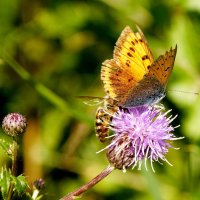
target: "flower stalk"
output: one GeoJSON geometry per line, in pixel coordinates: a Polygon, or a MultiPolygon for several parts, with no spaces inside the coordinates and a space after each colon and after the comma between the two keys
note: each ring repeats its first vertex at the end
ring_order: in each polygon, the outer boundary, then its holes
{"type": "Polygon", "coordinates": [[[172,132],[178,127],[174,127],[170,124],[176,117],[171,116],[167,116],[170,111],[163,112],[164,107],[158,106],[139,106],[141,107],[127,108],[120,108],[117,112],[112,115],[112,120],[109,127],[114,133],[110,136],[111,140],[109,144],[103,149],[98,152],[106,151],[108,160],[110,165],[105,169],[97,176],[86,184],[82,186],[74,191],[61,198],[60,200],[72,200],[79,196],[95,185],[109,174],[115,169],[121,170],[124,172],[131,167],[133,170],[136,166],[140,171],[143,162],[147,171],[147,161],[149,161],[151,165],[152,171],[155,172],[153,165],[154,162],[165,162],[171,165],[165,156],[168,152],[170,148],[175,149],[171,144],[172,141],[177,140],[182,138],[177,138],[172,132]]]}
{"type": "MultiPolygon", "coordinates": [[[[9,149],[9,154],[11,157],[12,162],[11,175],[14,177],[18,176],[17,175],[17,164],[18,154],[19,140],[19,136],[23,134],[26,130],[27,124],[26,118],[22,115],[18,113],[11,113],[4,117],[2,124],[2,128],[7,135],[12,137],[13,139],[13,141],[9,149]]],[[[10,183],[6,197],[6,200],[10,200],[12,197],[12,196],[14,189],[15,184],[10,180],[10,183]]]]}
{"type": "MultiPolygon", "coordinates": [[[[13,176],[17,176],[17,165],[18,149],[18,141],[16,137],[13,137],[12,152],[12,164],[11,173],[13,176]]],[[[10,183],[7,196],[6,199],[6,200],[10,200],[11,199],[14,187],[14,183],[10,182],[10,183]]]]}
{"type": "Polygon", "coordinates": [[[84,185],[72,192],[61,198],[60,200],[72,200],[79,196],[95,185],[102,180],[112,172],[115,168],[115,167],[110,165],[106,168],[98,175],[90,181],[84,185]]]}

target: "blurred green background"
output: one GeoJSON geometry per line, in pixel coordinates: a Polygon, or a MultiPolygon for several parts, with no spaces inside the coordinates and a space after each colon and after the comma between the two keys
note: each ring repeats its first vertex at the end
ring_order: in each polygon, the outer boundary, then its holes
{"type": "MultiPolygon", "coordinates": [[[[178,45],[178,51],[173,72],[168,85],[168,90],[173,90],[193,92],[199,92],[200,84],[200,2],[196,0],[164,0],[160,1],[150,0],[139,1],[125,0],[87,0],[83,1],[51,0],[0,0],[0,96],[1,110],[0,115],[1,119],[10,112],[20,112],[28,118],[28,129],[23,138],[19,172],[24,174],[31,184],[36,178],[43,178],[46,182],[46,199],[58,199],[67,193],[87,182],[96,175],[108,165],[104,151],[98,155],[96,152],[106,146],[96,140],[94,128],[96,106],[87,106],[75,97],[81,95],[86,95],[103,97],[105,95],[100,77],[101,63],[106,59],[111,58],[114,45],[121,32],[127,24],[135,30],[135,22],[141,27],[149,43],[155,58],[162,54],[172,46],[178,45]]],[[[180,147],[180,150],[170,150],[167,158],[174,166],[155,164],[156,173],[149,171],[130,170],[126,173],[116,170],[103,181],[83,195],[81,199],[94,200],[130,200],[134,199],[141,200],[196,200],[200,198],[200,96],[193,94],[174,92],[168,92],[163,102],[168,109],[172,109],[172,114],[179,116],[174,120],[173,125],[181,125],[175,132],[176,137],[185,136],[183,140],[173,142],[174,147],[180,147]]],[[[0,167],[8,161],[6,156],[0,150],[0,167]]]]}

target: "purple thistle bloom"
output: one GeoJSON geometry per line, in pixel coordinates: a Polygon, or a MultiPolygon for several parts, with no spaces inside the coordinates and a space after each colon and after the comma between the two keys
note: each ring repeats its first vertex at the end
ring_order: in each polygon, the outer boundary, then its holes
{"type": "Polygon", "coordinates": [[[110,127],[114,132],[114,134],[111,143],[104,149],[107,149],[107,155],[109,162],[117,168],[125,170],[130,167],[135,168],[137,165],[139,170],[144,162],[147,170],[146,160],[150,160],[151,166],[154,172],[153,163],[155,161],[164,161],[171,165],[167,160],[165,156],[169,149],[170,148],[174,148],[168,143],[174,140],[181,139],[174,136],[171,132],[174,131],[174,127],[170,124],[176,117],[172,118],[172,116],[166,118],[166,116],[170,111],[162,113],[162,107],[155,106],[153,107],[142,106],[138,107],[126,109],[119,109],[114,115],[110,127]]]}

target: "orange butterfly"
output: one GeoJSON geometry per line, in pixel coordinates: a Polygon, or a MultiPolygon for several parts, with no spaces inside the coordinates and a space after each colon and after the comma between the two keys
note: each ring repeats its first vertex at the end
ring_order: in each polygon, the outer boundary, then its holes
{"type": "Polygon", "coordinates": [[[172,71],[177,50],[177,45],[173,50],[172,48],[163,55],[160,55],[158,59],[154,61],[151,51],[148,46],[147,42],[141,30],[137,26],[138,32],[134,33],[128,25],[122,32],[116,44],[114,51],[113,59],[104,61],[102,65],[101,74],[101,78],[103,82],[105,90],[108,96],[114,100],[118,101],[118,106],[127,107],[134,107],[142,105],[152,105],[156,103],[162,99],[165,95],[165,91],[168,79],[172,71]]]}

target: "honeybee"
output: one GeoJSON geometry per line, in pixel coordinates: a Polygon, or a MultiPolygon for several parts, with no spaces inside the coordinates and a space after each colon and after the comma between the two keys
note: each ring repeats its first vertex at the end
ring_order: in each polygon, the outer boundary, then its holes
{"type": "Polygon", "coordinates": [[[99,107],[96,112],[96,120],[95,125],[96,135],[100,142],[105,142],[107,138],[109,135],[109,131],[110,125],[112,121],[113,116],[117,111],[119,108],[118,104],[117,106],[117,101],[116,101],[112,99],[107,99],[104,103],[104,107],[99,107]]]}
{"type": "Polygon", "coordinates": [[[98,107],[96,113],[96,118],[95,125],[96,135],[100,142],[105,142],[107,138],[109,135],[109,130],[112,120],[113,116],[117,111],[119,108],[118,104],[117,106],[117,101],[112,99],[112,98],[107,97],[103,98],[95,97],[90,97],[86,96],[84,97],[80,97],[78,98],[84,99],[84,103],[88,105],[96,105],[104,103],[103,104],[103,105],[98,107]]]}

